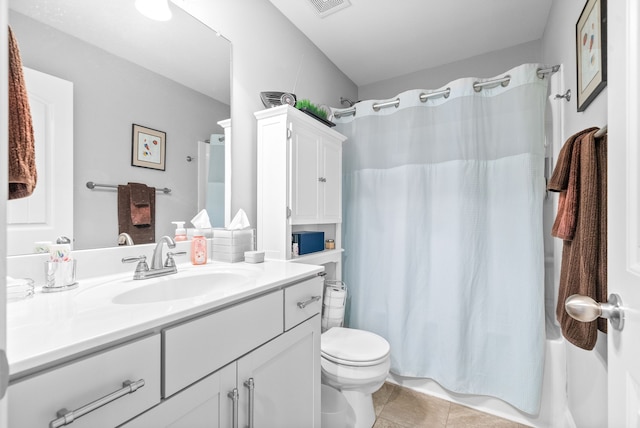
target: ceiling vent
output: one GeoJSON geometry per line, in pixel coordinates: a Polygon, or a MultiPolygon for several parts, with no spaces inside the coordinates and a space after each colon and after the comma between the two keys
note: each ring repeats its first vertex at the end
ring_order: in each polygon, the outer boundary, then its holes
{"type": "Polygon", "coordinates": [[[323,18],[331,14],[350,6],[351,4],[349,0],[309,0],[314,7],[318,13],[321,18],[323,18]]]}

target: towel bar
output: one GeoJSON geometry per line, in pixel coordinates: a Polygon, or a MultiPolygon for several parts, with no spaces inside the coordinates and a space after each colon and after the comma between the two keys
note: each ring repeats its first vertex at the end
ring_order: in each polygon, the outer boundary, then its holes
{"type": "MultiPolygon", "coordinates": [[[[95,183],[91,181],[90,181],[86,183],[86,187],[90,189],[93,189],[97,187],[110,188],[118,189],[117,188],[119,187],[116,185],[102,184],[95,183]]],[[[164,187],[166,188],[156,188],[156,191],[159,191],[164,193],[167,194],[171,193],[171,189],[164,187]]]]}

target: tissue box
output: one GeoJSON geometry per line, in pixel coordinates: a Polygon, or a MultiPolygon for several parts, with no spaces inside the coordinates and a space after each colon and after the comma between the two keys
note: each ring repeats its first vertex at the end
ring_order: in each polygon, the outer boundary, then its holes
{"type": "Polygon", "coordinates": [[[239,262],[244,261],[244,252],[254,250],[254,243],[255,229],[234,230],[220,229],[214,228],[213,231],[211,259],[215,261],[232,262],[239,262]]]}
{"type": "Polygon", "coordinates": [[[312,231],[301,231],[299,232],[295,232],[292,234],[293,240],[292,242],[298,244],[298,254],[301,255],[324,250],[324,232],[312,231]]]}

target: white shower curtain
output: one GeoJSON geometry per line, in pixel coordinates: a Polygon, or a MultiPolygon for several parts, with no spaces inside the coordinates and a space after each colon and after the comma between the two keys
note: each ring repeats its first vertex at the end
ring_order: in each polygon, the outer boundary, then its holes
{"type": "Polygon", "coordinates": [[[338,131],[349,137],[344,146],[343,208],[344,279],[351,292],[349,326],[377,332],[391,342],[391,372],[406,376],[431,378],[453,392],[496,396],[525,412],[535,414],[539,410],[544,358],[544,293],[542,207],[545,190],[544,172],[544,115],[548,78],[537,77],[538,64],[525,64],[505,73],[512,76],[508,85],[474,91],[473,83],[479,79],[465,78],[449,83],[450,96],[421,102],[418,95],[427,91],[413,90],[399,94],[400,106],[373,111],[371,100],[356,104],[356,115],[335,119],[338,131]]]}

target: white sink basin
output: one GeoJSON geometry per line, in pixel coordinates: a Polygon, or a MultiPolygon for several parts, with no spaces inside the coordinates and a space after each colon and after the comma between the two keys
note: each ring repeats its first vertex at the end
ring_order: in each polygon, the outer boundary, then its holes
{"type": "Polygon", "coordinates": [[[218,271],[204,273],[200,275],[187,276],[171,275],[145,280],[134,281],[140,285],[116,295],[112,299],[113,303],[120,304],[137,304],[154,303],[199,297],[217,291],[221,288],[236,287],[254,281],[254,275],[242,272],[224,272],[218,271]]]}

